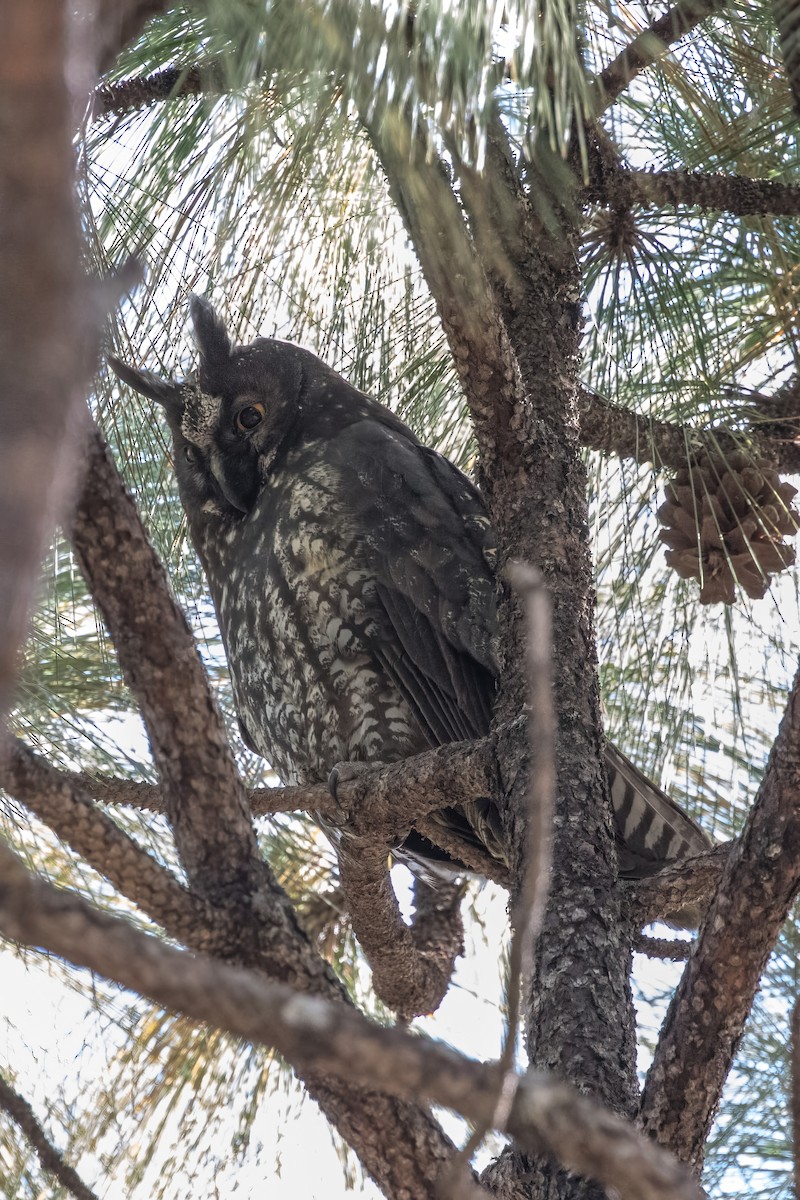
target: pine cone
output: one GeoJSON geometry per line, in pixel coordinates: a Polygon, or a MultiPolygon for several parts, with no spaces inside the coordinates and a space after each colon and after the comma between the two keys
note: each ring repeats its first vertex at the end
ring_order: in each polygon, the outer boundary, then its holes
{"type": "Polygon", "coordinates": [[[727,455],[703,453],[678,472],[666,489],[666,500],[656,515],[664,526],[659,539],[667,545],[666,561],[683,578],[696,578],[701,582],[700,603],[733,603],[737,582],[752,599],[762,598],[769,586],[771,575],[794,564],[796,550],[781,539],[800,530],[800,515],[790,504],[798,489],[781,480],[770,460],[751,457],[743,451],[727,455]]]}

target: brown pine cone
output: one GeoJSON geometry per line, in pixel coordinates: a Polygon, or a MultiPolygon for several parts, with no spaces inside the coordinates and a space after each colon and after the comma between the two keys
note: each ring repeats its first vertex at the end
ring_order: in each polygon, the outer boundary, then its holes
{"type": "Polygon", "coordinates": [[[742,451],[726,456],[703,452],[686,467],[680,470],[666,489],[666,499],[656,515],[664,526],[659,539],[667,545],[666,560],[682,578],[696,578],[701,582],[700,603],[734,603],[736,583],[753,599],[762,598],[769,586],[771,575],[794,564],[796,550],[783,541],[784,536],[793,536],[800,527],[800,515],[790,504],[798,489],[781,480],[770,460],[752,457],[742,451]]]}

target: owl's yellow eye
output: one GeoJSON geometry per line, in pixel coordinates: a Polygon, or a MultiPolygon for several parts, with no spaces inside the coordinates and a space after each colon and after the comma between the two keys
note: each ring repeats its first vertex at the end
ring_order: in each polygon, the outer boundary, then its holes
{"type": "Polygon", "coordinates": [[[265,407],[260,401],[242,408],[237,414],[235,421],[237,432],[246,433],[251,431],[259,425],[264,418],[265,414],[265,407]]]}

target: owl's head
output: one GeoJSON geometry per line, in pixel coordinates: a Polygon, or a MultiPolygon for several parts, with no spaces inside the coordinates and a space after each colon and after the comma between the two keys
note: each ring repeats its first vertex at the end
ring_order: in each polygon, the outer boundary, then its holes
{"type": "Polygon", "coordinates": [[[207,299],[191,296],[190,309],[200,360],[197,371],[182,383],[164,379],[151,372],[134,368],[109,355],[109,364],[120,379],[164,408],[173,438],[175,466],[181,498],[187,513],[214,512],[234,518],[251,510],[275,460],[298,426],[308,378],[328,369],[310,353],[290,344],[272,339],[259,339],[246,346],[234,346],[221,320],[207,299]]]}

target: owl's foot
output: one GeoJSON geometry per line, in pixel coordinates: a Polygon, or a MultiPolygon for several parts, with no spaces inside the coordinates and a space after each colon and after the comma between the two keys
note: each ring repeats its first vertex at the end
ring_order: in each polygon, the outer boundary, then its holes
{"type": "Polygon", "coordinates": [[[346,806],[339,800],[339,788],[341,784],[346,784],[354,781],[367,770],[375,765],[348,761],[344,761],[334,765],[329,775],[328,788],[337,810],[336,821],[342,825],[346,824],[349,816],[346,806]]]}

